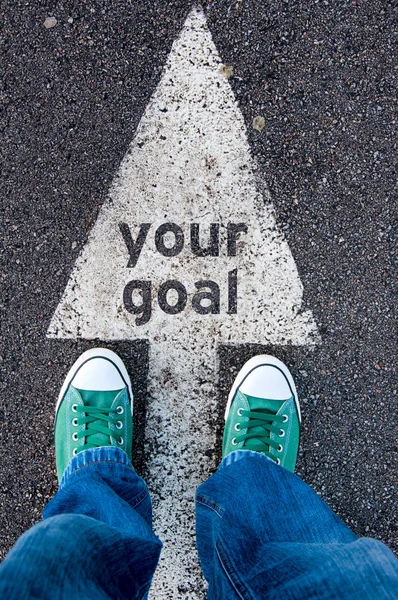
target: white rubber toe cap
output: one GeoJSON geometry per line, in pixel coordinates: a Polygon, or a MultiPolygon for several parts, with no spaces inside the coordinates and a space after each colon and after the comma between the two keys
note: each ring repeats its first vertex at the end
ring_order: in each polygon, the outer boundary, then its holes
{"type": "Polygon", "coordinates": [[[130,379],[125,366],[120,357],[109,349],[101,348],[93,348],[83,353],[72,366],[67,375],[60,392],[56,406],[56,412],[70,384],[78,389],[94,391],[107,391],[120,390],[127,386],[129,393],[131,404],[133,407],[133,396],[130,379]]]}
{"type": "Polygon", "coordinates": [[[240,389],[243,394],[259,398],[264,398],[275,400],[284,400],[288,399],[292,396],[292,392],[284,375],[280,370],[270,365],[256,366],[246,377],[240,387],[240,389]]]}
{"type": "Polygon", "coordinates": [[[89,360],[82,365],[75,376],[72,380],[71,383],[75,388],[83,390],[100,391],[106,391],[119,390],[125,387],[125,383],[122,378],[119,372],[113,363],[106,359],[101,357],[97,357],[89,360]]]}
{"type": "Polygon", "coordinates": [[[247,361],[238,374],[230,392],[225,413],[225,419],[227,419],[231,404],[237,390],[240,389],[243,394],[258,398],[265,398],[269,400],[287,400],[293,396],[297,407],[299,419],[301,422],[301,415],[296,388],[291,374],[286,365],[275,357],[267,355],[258,355],[247,361]]]}

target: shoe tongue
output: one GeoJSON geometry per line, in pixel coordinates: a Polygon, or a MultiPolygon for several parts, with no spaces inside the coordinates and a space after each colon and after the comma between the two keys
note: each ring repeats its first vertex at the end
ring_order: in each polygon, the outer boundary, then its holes
{"type": "Polygon", "coordinates": [[[286,400],[274,400],[259,398],[254,397],[246,395],[247,400],[248,400],[251,411],[258,411],[268,413],[276,414],[282,405],[286,400]]]}
{"type": "MultiPolygon", "coordinates": [[[[78,391],[82,398],[85,406],[93,406],[93,407],[109,409],[111,407],[114,400],[121,390],[101,391],[79,390],[78,391]]],[[[102,433],[97,433],[92,435],[88,438],[90,442],[99,446],[110,446],[110,437],[102,433]]],[[[97,420],[90,423],[90,427],[94,426],[98,423],[102,426],[106,426],[105,421],[97,420]]]]}
{"type": "MultiPolygon", "coordinates": [[[[285,401],[286,400],[272,400],[254,397],[246,395],[246,398],[249,404],[251,411],[256,411],[261,413],[276,414],[285,401]]],[[[249,438],[244,445],[245,449],[256,451],[264,451],[264,449],[269,450],[269,447],[266,448],[260,438],[264,441],[264,437],[269,437],[269,432],[260,426],[252,427],[249,430],[251,434],[259,433],[259,438],[249,438]]]]}
{"type": "Polygon", "coordinates": [[[94,406],[100,408],[110,408],[112,404],[114,399],[118,394],[122,390],[100,391],[95,391],[83,390],[77,389],[82,398],[85,406],[94,406]]]}

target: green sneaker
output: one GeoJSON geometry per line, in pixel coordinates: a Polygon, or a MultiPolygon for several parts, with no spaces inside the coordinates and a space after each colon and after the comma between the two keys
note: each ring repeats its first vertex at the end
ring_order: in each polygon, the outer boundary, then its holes
{"type": "Polygon", "coordinates": [[[301,418],[300,408],[297,393],[293,379],[287,367],[279,360],[271,356],[260,355],[252,358],[243,366],[236,379],[229,395],[225,416],[225,426],[223,440],[223,458],[233,451],[241,449],[259,452],[291,471],[294,470],[298,449],[301,418]]]}
{"type": "Polygon", "coordinates": [[[83,450],[104,446],[115,446],[125,451],[131,461],[132,455],[132,421],[133,397],[130,380],[122,360],[112,351],[101,348],[85,351],[74,364],[68,374],[60,392],[56,408],[55,429],[55,445],[57,474],[60,482],[64,471],[72,457],[83,450]]]}

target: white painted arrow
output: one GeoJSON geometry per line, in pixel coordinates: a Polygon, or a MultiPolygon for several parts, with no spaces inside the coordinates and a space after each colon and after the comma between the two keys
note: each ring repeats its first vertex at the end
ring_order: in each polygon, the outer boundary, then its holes
{"type": "Polygon", "coordinates": [[[278,230],[268,192],[258,179],[248,143],[242,114],[236,104],[230,85],[220,70],[221,62],[201,9],[194,8],[190,14],[179,37],[175,42],[160,82],[144,114],[112,188],[78,260],[47,332],[50,338],[150,339],[149,396],[146,429],[147,450],[153,450],[148,466],[148,483],[154,496],[155,528],[165,545],[152,595],[159,598],[203,597],[203,586],[195,550],[193,497],[196,486],[204,480],[215,465],[204,453],[215,446],[214,423],[216,412],[216,348],[218,343],[313,344],[319,336],[311,312],[300,312],[303,288],[291,253],[283,236],[278,230]],[[212,303],[197,294],[213,291],[212,303]],[[209,246],[210,256],[197,255],[209,246]],[[167,282],[172,279],[174,288],[167,293],[167,282]],[[210,303],[213,314],[202,314],[210,303]],[[211,227],[213,246],[209,245],[211,227]]]}

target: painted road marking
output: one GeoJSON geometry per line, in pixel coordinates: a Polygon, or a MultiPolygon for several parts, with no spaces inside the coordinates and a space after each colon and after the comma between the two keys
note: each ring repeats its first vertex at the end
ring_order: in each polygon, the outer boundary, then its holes
{"type": "Polygon", "coordinates": [[[170,54],[161,80],[147,107],[107,199],[81,253],[48,330],[48,337],[114,340],[144,338],[150,341],[149,382],[146,433],[147,450],[150,455],[148,482],[154,498],[155,529],[165,544],[152,598],[203,597],[203,585],[195,549],[193,502],[195,489],[215,465],[204,451],[214,449],[214,420],[216,413],[216,348],[218,343],[314,344],[319,336],[311,311],[301,311],[303,289],[290,249],[277,227],[270,197],[251,157],[243,117],[237,105],[201,9],[195,8],[190,14],[170,54]]]}

